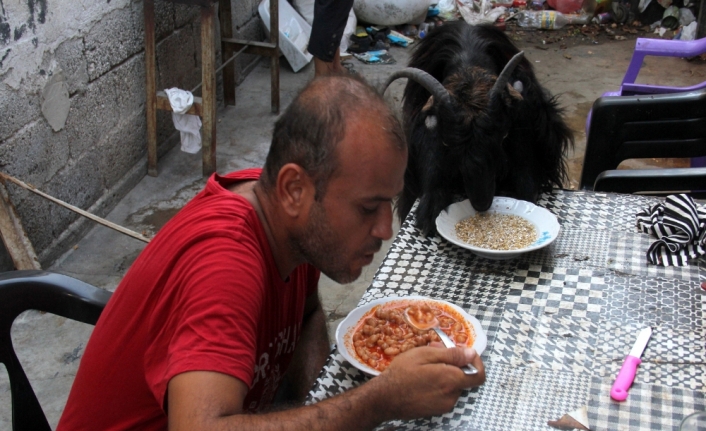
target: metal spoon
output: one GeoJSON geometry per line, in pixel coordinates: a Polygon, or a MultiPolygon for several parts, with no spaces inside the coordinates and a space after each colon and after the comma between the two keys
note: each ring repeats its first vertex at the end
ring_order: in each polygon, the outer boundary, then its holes
{"type": "MultiPolygon", "coordinates": [[[[438,319],[434,317],[433,321],[426,324],[421,324],[413,319],[409,314],[409,307],[404,310],[404,316],[407,323],[411,326],[419,330],[434,330],[441,340],[445,347],[450,348],[457,347],[455,343],[451,340],[445,332],[441,330],[438,319]]],[[[473,375],[478,373],[478,371],[472,364],[468,364],[460,369],[467,375],[473,375]]]]}

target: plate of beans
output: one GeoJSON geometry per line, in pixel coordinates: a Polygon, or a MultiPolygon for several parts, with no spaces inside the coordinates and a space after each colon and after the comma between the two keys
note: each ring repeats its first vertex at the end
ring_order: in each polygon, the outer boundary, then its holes
{"type": "Polygon", "coordinates": [[[416,321],[431,320],[437,319],[440,328],[460,347],[474,347],[480,355],[487,345],[487,337],[478,320],[457,305],[444,301],[418,296],[384,298],[372,301],[351,311],[339,325],[336,332],[336,340],[339,350],[346,360],[363,372],[375,376],[384,371],[397,356],[411,349],[440,341],[436,333],[431,329],[420,330],[411,326],[406,320],[405,313],[415,317],[416,321]]]}
{"type": "Polygon", "coordinates": [[[525,253],[540,249],[549,245],[558,237],[560,226],[556,216],[546,209],[529,202],[505,197],[495,197],[489,211],[477,212],[467,200],[452,204],[440,213],[436,220],[437,231],[444,238],[452,243],[469,250],[475,254],[488,259],[498,260],[511,259],[525,253]]]}

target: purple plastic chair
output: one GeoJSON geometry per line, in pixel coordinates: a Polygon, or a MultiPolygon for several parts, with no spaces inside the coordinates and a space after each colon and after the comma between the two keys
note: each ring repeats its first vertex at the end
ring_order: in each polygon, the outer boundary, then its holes
{"type": "MultiPolygon", "coordinates": [[[[631,61],[625,74],[619,90],[603,93],[602,97],[612,97],[640,95],[681,93],[706,89],[706,81],[696,85],[685,87],[670,87],[653,85],[637,84],[635,82],[646,56],[693,57],[706,52],[706,38],[691,41],[669,40],[642,38],[638,37],[631,61]]],[[[706,157],[691,158],[691,167],[706,167],[706,157]]],[[[588,115],[586,125],[586,135],[588,138],[592,113],[592,109],[588,115]]]]}

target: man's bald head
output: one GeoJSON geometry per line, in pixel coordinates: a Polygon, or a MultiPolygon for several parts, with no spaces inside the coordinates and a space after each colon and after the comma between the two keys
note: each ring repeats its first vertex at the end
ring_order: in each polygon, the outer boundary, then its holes
{"type": "Polygon", "coordinates": [[[323,199],[328,181],[338,166],[337,146],[344,139],[347,124],[362,119],[361,113],[374,113],[380,124],[380,133],[388,135],[386,139],[401,150],[406,149],[406,144],[400,123],[375,89],[360,78],[348,75],[338,75],[317,78],[304,88],[275,124],[271,148],[267,157],[261,182],[265,190],[271,190],[276,183],[279,171],[286,163],[294,163],[302,167],[315,182],[317,200],[323,199]]]}

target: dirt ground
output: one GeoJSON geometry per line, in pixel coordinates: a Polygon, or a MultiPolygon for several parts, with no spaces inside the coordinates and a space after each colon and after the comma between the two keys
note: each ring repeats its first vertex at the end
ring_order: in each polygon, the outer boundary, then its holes
{"type": "MultiPolygon", "coordinates": [[[[506,33],[520,46],[532,45],[540,49],[556,48],[561,49],[582,45],[594,45],[617,40],[634,40],[640,37],[649,37],[652,33],[648,26],[625,24],[603,24],[570,25],[558,30],[527,30],[518,26],[513,20],[506,24],[506,33]]],[[[669,30],[663,37],[671,39],[673,32],[669,30]]]]}
{"type": "MultiPolygon", "coordinates": [[[[555,30],[528,30],[517,25],[515,21],[511,20],[506,25],[505,33],[520,47],[532,47],[543,50],[555,49],[562,50],[572,47],[587,45],[609,44],[615,41],[633,41],[639,38],[647,38],[672,39],[676,31],[668,30],[661,36],[655,33],[648,26],[636,21],[631,24],[618,24],[614,23],[604,24],[569,25],[561,29],[555,30]]],[[[697,64],[706,63],[706,54],[688,60],[697,64]]]]}

